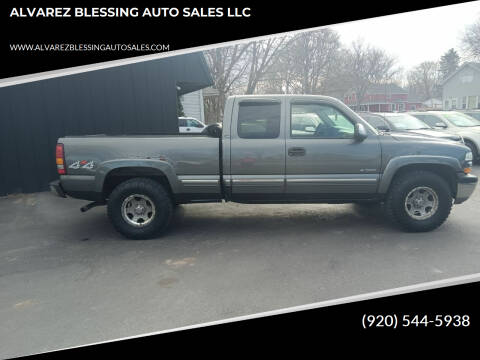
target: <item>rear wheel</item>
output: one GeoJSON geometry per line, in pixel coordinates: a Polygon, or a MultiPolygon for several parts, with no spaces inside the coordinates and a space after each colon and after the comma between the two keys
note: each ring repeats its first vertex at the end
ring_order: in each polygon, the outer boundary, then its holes
{"type": "Polygon", "coordinates": [[[132,239],[146,239],[162,233],[167,227],[171,219],[173,206],[169,195],[162,185],[153,180],[145,178],[133,178],[118,185],[111,193],[107,205],[108,216],[116,230],[126,237],[132,239]]]}
{"type": "Polygon", "coordinates": [[[414,171],[409,173],[405,173],[396,178],[391,185],[384,204],[387,217],[407,231],[418,232],[430,231],[441,225],[447,218],[451,210],[453,200],[449,185],[442,177],[434,173],[427,171],[414,171]]]}

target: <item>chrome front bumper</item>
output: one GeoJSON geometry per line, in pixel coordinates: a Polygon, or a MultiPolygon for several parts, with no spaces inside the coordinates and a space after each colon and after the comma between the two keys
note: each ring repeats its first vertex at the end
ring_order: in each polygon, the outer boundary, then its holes
{"type": "Polygon", "coordinates": [[[463,174],[459,174],[457,178],[457,192],[455,202],[455,204],[460,204],[467,200],[473,193],[478,182],[477,176],[469,174],[467,175],[463,174]]]}

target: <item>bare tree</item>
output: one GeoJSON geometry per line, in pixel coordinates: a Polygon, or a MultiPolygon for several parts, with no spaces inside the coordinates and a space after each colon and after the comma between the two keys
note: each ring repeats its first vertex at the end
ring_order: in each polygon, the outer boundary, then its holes
{"type": "Polygon", "coordinates": [[[351,85],[351,90],[355,92],[356,96],[357,105],[358,107],[368,91],[370,85],[391,82],[401,69],[395,67],[396,62],[395,58],[391,57],[382,49],[367,45],[361,40],[354,41],[347,53],[347,64],[346,68],[348,72],[351,85]]]}
{"type": "Polygon", "coordinates": [[[218,92],[218,96],[210,97],[205,100],[205,115],[208,123],[213,122],[221,122],[226,98],[239,84],[245,75],[248,68],[247,51],[251,43],[245,44],[238,44],[231,46],[213,49],[205,51],[204,54],[210,69],[214,82],[214,87],[218,92]]]}
{"type": "Polygon", "coordinates": [[[441,77],[440,67],[438,62],[430,61],[425,61],[418,65],[407,74],[407,77],[409,92],[417,96],[422,100],[426,100],[431,98],[438,97],[441,95],[440,85],[441,77]]]}
{"type": "Polygon", "coordinates": [[[321,92],[327,80],[335,68],[338,53],[341,47],[339,36],[335,31],[327,28],[316,31],[302,33],[296,36],[290,48],[290,64],[292,67],[291,78],[291,87],[298,92],[305,94],[311,94],[321,92]]]}
{"type": "Polygon", "coordinates": [[[480,60],[480,17],[476,22],[468,26],[467,27],[462,39],[462,43],[463,49],[467,56],[468,57],[474,60],[480,60]]]}
{"type": "Polygon", "coordinates": [[[259,81],[263,79],[272,67],[278,60],[280,55],[288,43],[289,38],[283,37],[270,38],[266,40],[262,40],[251,43],[248,50],[249,56],[248,60],[249,64],[249,71],[245,94],[253,94],[257,87],[259,81]]]}

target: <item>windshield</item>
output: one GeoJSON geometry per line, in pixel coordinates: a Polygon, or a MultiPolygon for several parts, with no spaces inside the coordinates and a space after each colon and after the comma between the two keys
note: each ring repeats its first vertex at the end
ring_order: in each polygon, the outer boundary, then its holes
{"type": "Polygon", "coordinates": [[[389,121],[396,130],[412,130],[427,129],[431,128],[426,124],[420,120],[412,116],[407,114],[395,115],[384,114],[385,118],[389,121]]]}
{"type": "Polygon", "coordinates": [[[461,113],[457,113],[451,112],[453,113],[447,113],[443,114],[444,119],[445,118],[456,126],[461,127],[467,127],[480,126],[480,121],[473,118],[467,115],[461,113]]]}

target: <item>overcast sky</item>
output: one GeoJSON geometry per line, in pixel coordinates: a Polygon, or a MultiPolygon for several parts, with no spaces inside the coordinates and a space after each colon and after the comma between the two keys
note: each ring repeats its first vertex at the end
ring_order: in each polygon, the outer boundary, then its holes
{"type": "Polygon", "coordinates": [[[391,55],[396,57],[400,66],[407,70],[423,61],[437,61],[449,48],[455,48],[461,56],[460,40],[466,26],[480,17],[480,0],[472,2],[394,15],[329,26],[340,34],[342,42],[347,45],[361,37],[365,42],[384,49],[391,55]]]}

